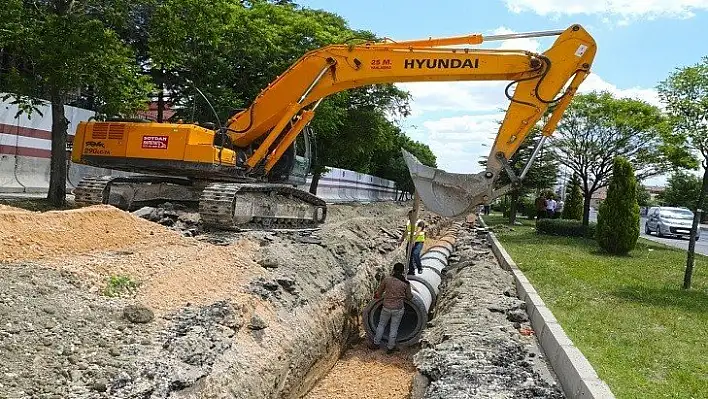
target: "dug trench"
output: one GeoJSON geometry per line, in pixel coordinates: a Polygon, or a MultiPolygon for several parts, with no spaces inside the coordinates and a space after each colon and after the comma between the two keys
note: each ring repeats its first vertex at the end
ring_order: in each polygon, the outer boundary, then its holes
{"type": "MultiPolygon", "coordinates": [[[[443,285],[434,316],[423,335],[420,353],[414,345],[394,355],[366,349],[359,316],[371,298],[377,282],[404,253],[396,244],[409,207],[395,203],[330,206],[328,221],[316,232],[269,232],[211,233],[171,222],[169,228],[107,206],[59,212],[34,213],[6,207],[0,210],[0,349],[0,398],[213,398],[392,397],[408,397],[412,389],[425,392],[425,397],[443,397],[449,385],[464,393],[467,385],[500,385],[510,389],[521,385],[527,397],[559,397],[534,350],[533,338],[518,334],[526,323],[521,316],[516,327],[507,316],[524,311],[513,297],[513,283],[495,263],[481,239],[473,237],[471,225],[463,229],[443,285]],[[386,387],[377,386],[384,372],[389,376],[386,387]],[[491,381],[479,376],[496,375],[491,381]],[[376,391],[364,396],[364,389],[376,391]]],[[[450,223],[423,211],[423,217],[433,225],[432,237],[450,223]]]]}
{"type": "MultiPolygon", "coordinates": [[[[381,350],[369,350],[362,331],[359,341],[350,347],[332,369],[307,395],[307,399],[332,398],[428,398],[432,399],[453,398],[565,398],[532,332],[523,301],[517,299],[512,277],[499,266],[486,241],[486,230],[477,227],[472,219],[458,228],[453,251],[447,260],[439,287],[439,294],[419,342],[390,355],[381,350]]],[[[430,247],[431,251],[440,250],[434,242],[430,247]]]]}

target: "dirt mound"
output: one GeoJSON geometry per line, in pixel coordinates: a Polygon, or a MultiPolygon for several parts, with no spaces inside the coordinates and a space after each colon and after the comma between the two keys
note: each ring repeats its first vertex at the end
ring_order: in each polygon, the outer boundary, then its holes
{"type": "Polygon", "coordinates": [[[41,213],[9,210],[0,212],[0,242],[4,243],[0,249],[0,262],[10,262],[22,260],[33,260],[105,250],[117,250],[136,245],[147,247],[157,244],[162,246],[178,244],[181,239],[180,235],[153,223],[143,220],[110,206],[102,205],[66,211],[53,211],[41,213]]]}
{"type": "Polygon", "coordinates": [[[171,243],[153,243],[146,247],[145,245],[128,247],[122,250],[98,252],[72,257],[56,258],[45,261],[42,265],[70,272],[80,278],[88,290],[92,292],[104,291],[111,286],[110,278],[126,278],[137,285],[136,299],[154,309],[160,313],[176,309],[188,303],[200,305],[219,300],[239,298],[239,287],[251,279],[263,273],[263,269],[251,259],[255,244],[246,240],[222,247],[177,236],[177,240],[171,243]]]}
{"type": "Polygon", "coordinates": [[[184,238],[182,233],[113,208],[101,206],[61,212],[0,212],[0,272],[9,277],[0,281],[0,328],[0,397],[130,398],[233,397],[274,398],[305,393],[336,361],[351,331],[360,328],[353,319],[375,290],[375,275],[386,274],[401,250],[395,246],[395,232],[401,230],[407,208],[393,204],[363,206],[331,206],[334,218],[315,233],[289,232],[206,233],[184,238]],[[117,297],[106,294],[117,290],[117,297]],[[125,312],[133,306],[136,312],[125,312]]]}

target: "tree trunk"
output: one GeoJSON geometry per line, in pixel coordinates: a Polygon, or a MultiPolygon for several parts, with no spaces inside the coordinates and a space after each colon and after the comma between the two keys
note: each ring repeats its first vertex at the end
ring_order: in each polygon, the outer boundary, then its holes
{"type": "Polygon", "coordinates": [[[591,193],[589,194],[583,194],[584,201],[583,208],[583,225],[588,227],[589,223],[589,218],[590,208],[592,195],[591,193]]]}
{"type": "Polygon", "coordinates": [[[322,172],[318,170],[317,170],[313,173],[313,177],[310,185],[309,192],[314,195],[316,195],[319,182],[322,172]]]}
{"type": "Polygon", "coordinates": [[[513,191],[511,195],[511,200],[509,214],[509,223],[510,225],[514,225],[516,221],[517,212],[519,196],[519,192],[517,191],[513,191]]]}
{"type": "MultiPolygon", "coordinates": [[[[164,99],[164,93],[162,89],[158,91],[157,112],[157,122],[161,124],[164,120],[164,110],[165,106],[164,99]]],[[[193,122],[195,121],[190,121],[193,122]]]]}
{"type": "Polygon", "coordinates": [[[694,263],[695,253],[695,249],[696,233],[700,227],[699,225],[701,212],[702,213],[705,201],[706,193],[708,189],[708,168],[704,168],[704,173],[702,183],[702,185],[693,219],[692,230],[690,236],[687,254],[687,259],[683,285],[683,289],[690,289],[694,263]]]}
{"type": "Polygon", "coordinates": [[[68,120],[66,119],[63,101],[63,96],[58,93],[53,92],[51,95],[52,120],[50,178],[48,195],[47,197],[51,205],[58,208],[66,206],[66,186],[67,164],[67,153],[66,149],[68,120]]]}

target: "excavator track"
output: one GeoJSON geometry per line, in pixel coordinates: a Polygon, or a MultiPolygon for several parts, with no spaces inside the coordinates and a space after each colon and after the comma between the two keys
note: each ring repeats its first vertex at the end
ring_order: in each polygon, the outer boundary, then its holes
{"type": "MultiPolygon", "coordinates": [[[[198,201],[201,221],[204,226],[220,230],[258,230],[283,229],[294,230],[314,228],[325,221],[327,208],[325,201],[309,193],[287,185],[219,182],[208,184],[197,197],[191,196],[189,200],[198,201]]],[[[113,192],[115,185],[128,184],[143,185],[143,190],[150,185],[156,186],[162,183],[170,183],[184,188],[182,194],[193,193],[199,189],[190,189],[189,184],[183,179],[153,176],[133,176],[127,177],[102,176],[83,178],[74,190],[75,202],[82,205],[110,204],[127,211],[132,199],[126,200],[113,192]]],[[[149,198],[140,198],[144,201],[149,198]]]]}
{"type": "Polygon", "coordinates": [[[111,176],[101,176],[99,177],[87,177],[82,179],[74,189],[75,201],[77,204],[84,205],[89,205],[104,204],[104,194],[107,187],[114,178],[111,176]]]}
{"type": "Polygon", "coordinates": [[[267,184],[213,183],[205,188],[200,199],[199,208],[201,220],[204,225],[224,230],[259,229],[299,229],[312,228],[325,221],[326,215],[326,205],[325,201],[309,193],[287,185],[267,184]]]}

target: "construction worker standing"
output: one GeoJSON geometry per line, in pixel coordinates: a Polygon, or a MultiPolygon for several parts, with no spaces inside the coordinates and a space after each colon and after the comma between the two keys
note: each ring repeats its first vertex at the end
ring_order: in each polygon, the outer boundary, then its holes
{"type": "MultiPolygon", "coordinates": [[[[414,275],[416,267],[419,274],[422,273],[422,269],[421,254],[425,240],[425,222],[419,219],[418,219],[415,225],[415,230],[413,234],[413,240],[414,244],[408,266],[408,275],[414,275]]],[[[413,228],[410,223],[411,216],[413,215],[413,210],[408,212],[408,220],[405,233],[400,239],[398,244],[400,245],[410,237],[411,231],[413,228]]]]}
{"type": "Polygon", "coordinates": [[[401,263],[395,263],[392,274],[383,278],[374,296],[376,298],[383,298],[382,308],[373,343],[369,345],[370,349],[378,349],[381,343],[385,328],[390,321],[389,333],[387,347],[387,353],[393,353],[396,349],[396,340],[399,326],[402,318],[405,312],[405,304],[404,300],[412,300],[412,292],[410,283],[404,276],[404,265],[401,263]]]}

